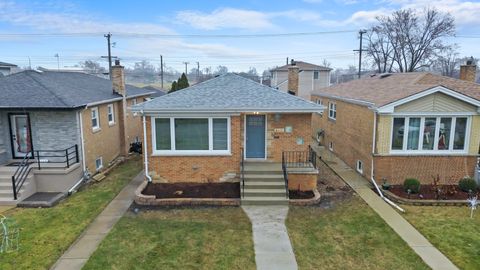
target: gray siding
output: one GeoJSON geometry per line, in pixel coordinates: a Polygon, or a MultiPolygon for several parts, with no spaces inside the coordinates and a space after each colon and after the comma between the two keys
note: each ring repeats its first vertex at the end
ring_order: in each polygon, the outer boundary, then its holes
{"type": "MultiPolygon", "coordinates": [[[[76,111],[48,111],[26,111],[29,113],[32,133],[32,141],[34,150],[61,150],[72,146],[78,143],[79,149],[79,156],[81,159],[80,127],[76,111]]],[[[0,114],[0,153],[3,149],[4,154],[0,154],[0,163],[4,163],[12,158],[10,136],[8,120],[8,112],[2,111],[0,114]]],[[[10,111],[13,113],[16,111],[10,111]]]]}
{"type": "MultiPolygon", "coordinates": [[[[313,79],[314,71],[307,70],[309,71],[301,71],[299,74],[299,91],[298,95],[303,98],[309,100],[312,92],[313,91],[329,86],[330,75],[330,71],[319,71],[319,79],[313,79]]],[[[277,71],[273,73],[273,78],[271,82],[271,87],[277,88],[282,91],[287,92],[288,90],[288,71],[277,71]]]]}

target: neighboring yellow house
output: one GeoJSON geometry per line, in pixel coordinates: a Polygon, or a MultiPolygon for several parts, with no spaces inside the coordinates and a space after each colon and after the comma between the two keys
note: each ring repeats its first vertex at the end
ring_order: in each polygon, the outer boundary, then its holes
{"type": "Polygon", "coordinates": [[[323,144],[361,174],[369,178],[373,177],[379,183],[385,180],[391,183],[399,184],[409,177],[418,178],[423,184],[431,184],[434,178],[439,176],[442,183],[456,184],[465,175],[473,178],[480,145],[480,85],[474,82],[476,66],[472,65],[462,66],[462,80],[422,72],[416,73],[379,74],[316,91],[312,96],[312,100],[325,105],[327,109],[325,115],[313,117],[314,130],[319,133],[323,144]]]}

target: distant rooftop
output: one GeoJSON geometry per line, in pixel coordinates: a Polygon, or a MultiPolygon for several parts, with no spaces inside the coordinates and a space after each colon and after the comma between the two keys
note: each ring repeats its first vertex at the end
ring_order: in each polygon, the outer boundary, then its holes
{"type": "MultiPolygon", "coordinates": [[[[331,68],[314,64],[301,61],[295,61],[297,68],[298,66],[300,70],[313,71],[328,71],[332,70],[331,68]]],[[[292,66],[290,63],[289,65],[285,65],[274,69],[271,71],[288,71],[288,68],[292,66]]]]}
{"type": "Polygon", "coordinates": [[[472,98],[480,101],[480,84],[425,72],[414,72],[410,73],[396,73],[378,74],[324,88],[313,92],[312,95],[317,96],[325,96],[330,97],[370,103],[375,106],[380,107],[396,101],[421,92],[438,86],[442,86],[472,98]]]}
{"type": "Polygon", "coordinates": [[[3,62],[0,61],[0,66],[9,67],[17,67],[17,65],[9,63],[3,62]]]}
{"type": "Polygon", "coordinates": [[[213,112],[239,113],[244,112],[291,112],[300,113],[321,112],[324,107],[298,97],[261,84],[247,78],[232,73],[228,73],[189,87],[181,90],[176,91],[132,107],[132,111],[151,113],[165,113],[186,112],[190,113],[213,112]]]}
{"type": "MultiPolygon", "coordinates": [[[[120,95],[113,93],[111,81],[96,76],[78,72],[59,72],[26,70],[21,72],[10,75],[4,77],[0,77],[0,108],[47,108],[68,109],[82,107],[88,104],[106,101],[120,97],[120,95]]],[[[130,85],[126,85],[127,97],[151,95],[152,91],[136,87],[130,85]]]]}

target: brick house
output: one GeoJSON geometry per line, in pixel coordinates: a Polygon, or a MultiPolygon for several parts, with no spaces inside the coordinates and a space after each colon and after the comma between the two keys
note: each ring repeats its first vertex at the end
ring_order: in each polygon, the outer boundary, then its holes
{"type": "Polygon", "coordinates": [[[333,152],[358,172],[369,179],[373,178],[379,183],[385,180],[390,183],[401,184],[406,178],[415,177],[425,184],[431,184],[434,177],[439,176],[442,183],[455,183],[464,176],[473,177],[479,152],[480,138],[480,85],[473,82],[475,77],[475,65],[462,66],[462,80],[421,72],[415,73],[379,74],[323,89],[312,94],[312,100],[327,107],[326,113],[322,116],[316,115],[313,119],[313,129],[320,143],[333,152]],[[464,77],[466,71],[473,75],[464,77]]]}
{"type": "MultiPolygon", "coordinates": [[[[285,187],[281,164],[285,151],[296,151],[303,154],[303,163],[309,163],[308,156],[311,125],[311,114],[323,111],[323,107],[295,96],[285,93],[234,74],[226,74],[132,107],[132,111],[142,114],[144,118],[145,153],[147,156],[145,164],[147,175],[155,181],[172,183],[177,182],[196,182],[205,183],[210,182],[237,181],[243,174],[241,163],[246,162],[244,169],[263,169],[269,165],[273,174],[271,180],[279,180],[277,185],[285,187]],[[273,178],[279,173],[280,179],[273,178]]],[[[310,189],[314,188],[309,180],[295,180],[296,176],[292,171],[290,185],[301,188],[310,189]]]]}
{"type": "Polygon", "coordinates": [[[27,70],[0,78],[0,203],[17,203],[36,192],[64,192],[71,188],[87,171],[93,174],[102,170],[118,157],[127,155],[130,143],[141,139],[141,118],[127,112],[127,107],[143,102],[152,92],[125,84],[122,66],[117,65],[112,68],[113,82],[105,79],[79,72],[64,72],[27,70]],[[29,171],[23,176],[15,174],[17,180],[25,183],[17,183],[17,200],[12,200],[13,187],[11,179],[18,167],[29,171]]]}
{"type": "Polygon", "coordinates": [[[271,71],[272,76],[271,83],[271,87],[278,89],[284,92],[288,92],[290,91],[296,95],[305,99],[310,100],[310,97],[313,92],[326,87],[330,86],[330,74],[332,69],[330,68],[301,61],[296,61],[292,59],[290,64],[276,68],[271,71]],[[298,88],[292,88],[292,84],[298,85],[298,88]]]}

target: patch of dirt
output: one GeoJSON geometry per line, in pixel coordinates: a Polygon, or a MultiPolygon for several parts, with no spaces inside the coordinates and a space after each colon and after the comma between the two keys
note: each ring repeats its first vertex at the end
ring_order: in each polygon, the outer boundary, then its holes
{"type": "Polygon", "coordinates": [[[168,198],[240,198],[240,188],[239,183],[149,183],[142,193],[146,195],[155,195],[157,199],[168,198]]]}
{"type": "Polygon", "coordinates": [[[317,188],[321,196],[321,200],[319,206],[326,208],[330,208],[337,202],[344,201],[352,197],[354,193],[352,189],[331,169],[327,165],[324,161],[320,160],[317,163],[319,171],[319,175],[317,181],[317,188]]]}
{"type": "Polygon", "coordinates": [[[310,199],[314,197],[316,195],[312,192],[314,191],[306,191],[294,190],[290,190],[289,193],[289,198],[292,199],[310,199]]]}
{"type": "Polygon", "coordinates": [[[446,185],[438,186],[441,190],[440,194],[437,194],[436,189],[433,185],[421,185],[419,194],[408,194],[404,189],[402,185],[392,185],[389,189],[389,191],[400,197],[409,199],[428,200],[464,200],[468,199],[469,195],[468,193],[463,191],[459,189],[457,185],[446,185]]]}

